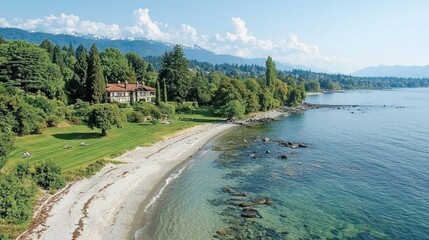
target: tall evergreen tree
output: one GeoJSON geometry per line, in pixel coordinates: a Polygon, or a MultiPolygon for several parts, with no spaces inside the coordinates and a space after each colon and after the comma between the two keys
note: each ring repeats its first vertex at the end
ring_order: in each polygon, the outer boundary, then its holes
{"type": "Polygon", "coordinates": [[[85,100],[86,98],[86,84],[88,68],[88,53],[85,47],[81,44],[76,50],[75,54],[76,62],[73,69],[74,71],[74,75],[72,79],[66,84],[66,88],[70,98],[70,102],[74,102],[78,99],[85,100]]]}
{"type": "Polygon", "coordinates": [[[75,55],[75,52],[73,44],[70,43],[68,48],[67,49],[67,55],[70,57],[75,55]]]}
{"type": "Polygon", "coordinates": [[[39,46],[44,49],[49,53],[49,55],[51,58],[51,60],[53,55],[54,45],[48,40],[44,40],[39,46]]]}
{"type": "Polygon", "coordinates": [[[191,84],[189,71],[188,66],[188,61],[184,55],[183,49],[180,45],[176,45],[171,52],[168,52],[163,55],[161,62],[162,67],[159,74],[159,79],[165,79],[167,83],[167,93],[170,100],[180,101],[186,99],[191,88],[191,84]]]}
{"type": "Polygon", "coordinates": [[[156,97],[155,102],[157,106],[160,106],[161,100],[160,84],[159,81],[157,81],[156,86],[156,97]]]}
{"type": "Polygon", "coordinates": [[[56,45],[53,50],[52,62],[56,64],[62,68],[64,67],[64,60],[62,56],[61,51],[62,51],[59,45],[56,45]]]}
{"type": "Polygon", "coordinates": [[[275,81],[277,77],[276,78],[276,73],[275,64],[270,56],[269,56],[266,62],[266,85],[273,94],[275,90],[275,81]]]}
{"type": "Polygon", "coordinates": [[[129,52],[131,53],[128,53],[124,56],[127,58],[129,66],[131,67],[135,74],[137,81],[141,82],[146,80],[145,79],[146,72],[147,66],[149,64],[146,63],[144,59],[137,54],[133,52],[129,52]]]}
{"type": "Polygon", "coordinates": [[[103,99],[106,89],[106,85],[105,80],[103,75],[103,71],[99,54],[98,50],[95,44],[93,44],[90,50],[88,61],[88,67],[86,85],[87,96],[87,100],[92,103],[100,103],[103,99]]]}
{"type": "Polygon", "coordinates": [[[163,79],[163,102],[167,103],[168,101],[167,92],[167,88],[166,81],[167,80],[163,79]]]}

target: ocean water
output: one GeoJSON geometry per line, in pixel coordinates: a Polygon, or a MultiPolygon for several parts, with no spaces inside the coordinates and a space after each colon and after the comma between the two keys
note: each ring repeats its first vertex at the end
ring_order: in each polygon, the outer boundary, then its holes
{"type": "Polygon", "coordinates": [[[267,124],[236,128],[222,137],[207,144],[181,171],[180,177],[174,176],[150,211],[150,222],[144,226],[140,238],[147,239],[349,239],[429,239],[429,88],[377,91],[358,91],[308,96],[306,102],[340,105],[360,105],[355,107],[342,107],[311,110],[267,124]],[[236,205],[243,202],[250,202],[260,198],[269,198],[273,203],[251,206],[260,213],[258,218],[242,218],[243,207],[236,205]],[[279,145],[275,140],[305,143],[309,147],[293,149],[279,145]],[[262,137],[267,137],[272,140],[264,144],[262,137]],[[287,160],[279,159],[279,155],[287,155],[287,160]]]}

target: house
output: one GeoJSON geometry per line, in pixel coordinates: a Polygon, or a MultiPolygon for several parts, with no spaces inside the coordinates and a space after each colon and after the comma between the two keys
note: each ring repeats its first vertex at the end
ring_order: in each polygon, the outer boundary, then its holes
{"type": "Polygon", "coordinates": [[[107,102],[131,102],[131,98],[134,101],[139,101],[141,100],[147,102],[152,102],[152,99],[155,98],[156,89],[148,86],[145,86],[144,83],[137,83],[133,84],[125,82],[126,83],[107,84],[106,89],[106,93],[105,98],[107,102]]]}

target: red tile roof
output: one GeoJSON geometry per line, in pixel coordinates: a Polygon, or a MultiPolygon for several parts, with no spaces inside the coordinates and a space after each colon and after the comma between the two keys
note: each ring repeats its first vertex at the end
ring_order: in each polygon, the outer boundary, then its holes
{"type": "Polygon", "coordinates": [[[137,90],[142,91],[156,91],[156,89],[148,86],[144,86],[141,84],[134,84],[128,83],[126,88],[125,89],[125,84],[107,84],[106,89],[107,92],[133,92],[137,90]]]}

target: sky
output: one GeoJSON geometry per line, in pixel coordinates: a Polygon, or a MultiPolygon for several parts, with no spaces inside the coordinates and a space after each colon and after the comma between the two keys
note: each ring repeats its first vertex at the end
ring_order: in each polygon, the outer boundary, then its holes
{"type": "Polygon", "coordinates": [[[387,65],[429,65],[429,0],[279,0],[178,0],[75,0],[71,1],[33,0],[20,0],[18,1],[2,1],[0,8],[0,27],[15,27],[27,30],[54,33],[72,33],[89,34],[114,38],[143,38],[186,45],[196,45],[219,54],[228,54],[248,58],[265,58],[269,56],[280,63],[317,67],[331,72],[350,73],[368,66],[387,65]]]}

